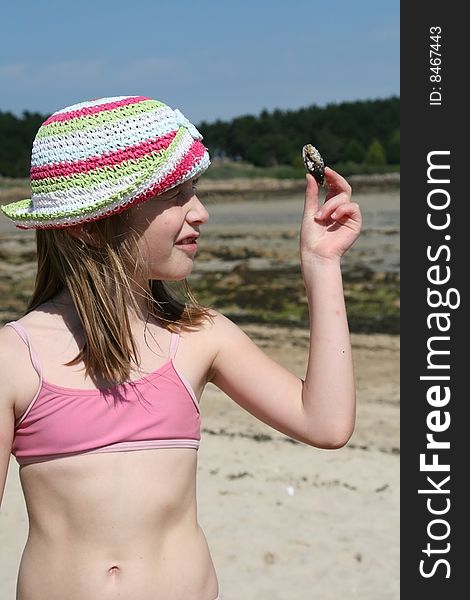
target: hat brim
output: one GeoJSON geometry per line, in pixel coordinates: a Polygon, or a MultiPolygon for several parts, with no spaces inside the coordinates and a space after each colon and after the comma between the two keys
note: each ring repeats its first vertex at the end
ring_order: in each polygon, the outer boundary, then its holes
{"type": "MultiPolygon", "coordinates": [[[[210,161],[207,149],[200,141],[192,138],[188,133],[190,140],[186,148],[177,155],[172,157],[171,164],[161,163],[156,164],[136,175],[124,178],[116,184],[109,195],[103,194],[104,187],[100,190],[101,196],[99,200],[87,205],[79,204],[71,195],[71,201],[60,210],[56,208],[48,211],[47,207],[39,209],[34,205],[34,199],[24,199],[0,207],[3,213],[14,222],[16,227],[22,229],[41,229],[70,227],[81,223],[94,221],[117,214],[200,175],[209,167],[210,161]]],[[[91,196],[99,186],[89,190],[91,196]]]]}

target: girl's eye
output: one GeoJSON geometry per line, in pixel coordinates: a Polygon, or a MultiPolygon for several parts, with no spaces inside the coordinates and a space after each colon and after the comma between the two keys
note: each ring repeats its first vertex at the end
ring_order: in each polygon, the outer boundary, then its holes
{"type": "Polygon", "coordinates": [[[162,201],[166,204],[169,205],[174,202],[175,202],[178,196],[176,195],[174,196],[165,196],[160,198],[160,201],[162,201]]]}
{"type": "Polygon", "coordinates": [[[175,188],[175,189],[168,192],[162,195],[161,198],[165,201],[171,201],[177,198],[181,192],[180,188],[175,188]]]}
{"type": "Polygon", "coordinates": [[[183,202],[188,197],[192,195],[196,189],[196,185],[199,179],[196,179],[191,182],[188,182],[177,187],[167,192],[160,197],[167,202],[183,202]]]}

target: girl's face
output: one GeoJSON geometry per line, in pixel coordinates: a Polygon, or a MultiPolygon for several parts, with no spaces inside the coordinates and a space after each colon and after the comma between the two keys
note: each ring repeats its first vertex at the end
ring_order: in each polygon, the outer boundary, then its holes
{"type": "Polygon", "coordinates": [[[196,252],[200,226],[208,220],[209,214],[196,195],[195,184],[197,180],[190,180],[131,209],[130,222],[131,227],[138,233],[138,248],[148,268],[149,278],[161,280],[182,280],[191,273],[196,252]]]}

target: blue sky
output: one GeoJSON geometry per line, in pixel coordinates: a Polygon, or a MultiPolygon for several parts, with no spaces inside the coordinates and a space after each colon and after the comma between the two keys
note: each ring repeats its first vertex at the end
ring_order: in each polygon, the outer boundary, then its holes
{"type": "Polygon", "coordinates": [[[399,94],[399,0],[309,0],[230,0],[182,0],[166,1],[134,0],[125,2],[105,0],[71,2],[66,0],[12,0],[2,5],[0,39],[0,110],[20,114],[24,109],[47,114],[73,103],[102,96],[125,95],[146,95],[163,101],[180,110],[195,123],[225,119],[244,114],[258,114],[263,109],[293,109],[314,104],[322,106],[331,102],[383,98],[399,94]]]}

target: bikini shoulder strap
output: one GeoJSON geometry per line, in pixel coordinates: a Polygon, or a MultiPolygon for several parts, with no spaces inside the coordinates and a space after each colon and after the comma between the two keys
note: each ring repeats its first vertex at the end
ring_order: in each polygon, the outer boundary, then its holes
{"type": "Polygon", "coordinates": [[[171,336],[170,349],[170,359],[174,359],[178,348],[180,336],[179,332],[172,332],[171,336]]]}
{"type": "Polygon", "coordinates": [[[41,363],[39,357],[32,347],[28,334],[26,330],[19,322],[13,321],[5,324],[5,326],[8,326],[14,329],[18,335],[23,341],[27,346],[29,351],[31,362],[34,368],[40,377],[42,377],[42,372],[41,363]]]}

